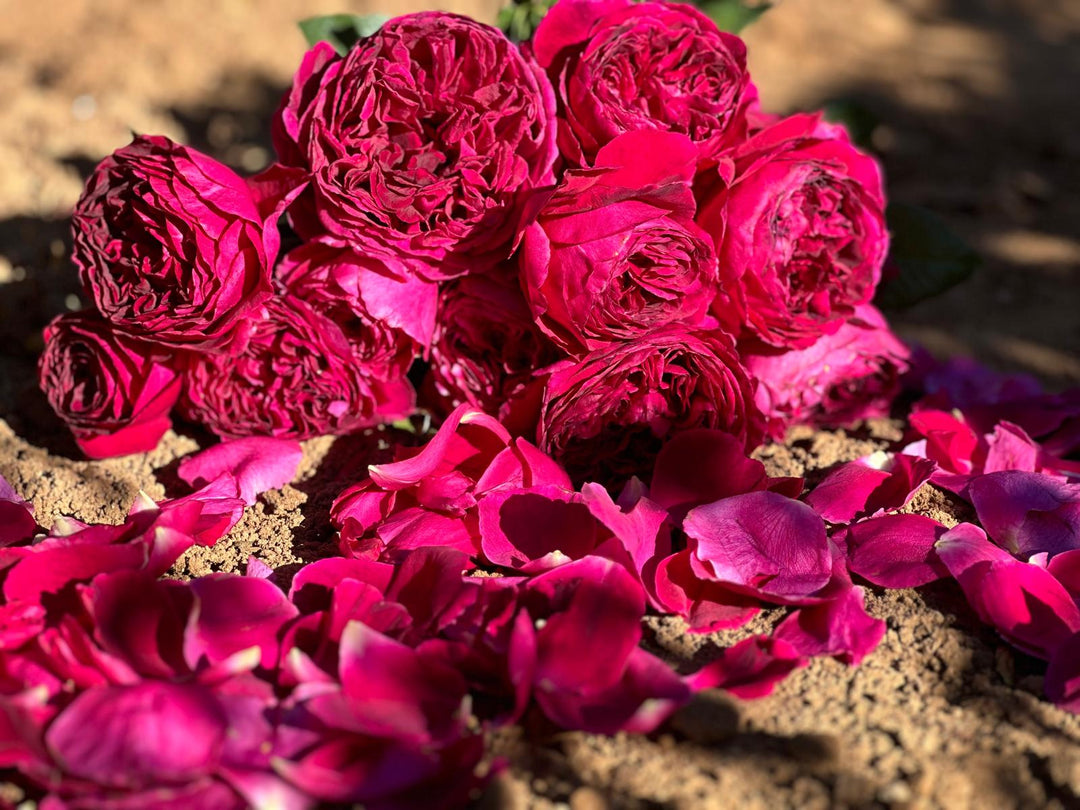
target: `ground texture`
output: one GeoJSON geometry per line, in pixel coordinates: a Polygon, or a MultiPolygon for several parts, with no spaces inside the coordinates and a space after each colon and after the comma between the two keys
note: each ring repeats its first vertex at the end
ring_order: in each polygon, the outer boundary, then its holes
{"type": "MultiPolygon", "coordinates": [[[[892,317],[900,332],[941,353],[969,353],[997,367],[1034,372],[1053,388],[1080,383],[1080,112],[1080,5],[1067,0],[783,0],[748,33],[752,70],[767,108],[785,112],[839,99],[857,103],[878,121],[870,139],[885,163],[892,199],[933,207],[970,240],[987,258],[977,276],[940,299],[892,317]]],[[[1080,807],[1080,721],[1043,701],[1040,664],[1014,653],[976,622],[953,585],[920,590],[873,593],[869,608],[890,627],[880,647],[857,669],[822,660],[793,675],[769,698],[749,703],[707,692],[649,739],[517,730],[493,742],[512,764],[480,801],[485,808],[605,808],[948,807],[1080,807]]],[[[34,386],[41,327],[58,312],[81,307],[76,279],[66,260],[69,212],[93,163],[137,132],[161,132],[208,151],[242,170],[255,171],[268,161],[267,120],[304,47],[293,21],[316,13],[378,9],[352,1],[193,0],[186,2],[59,0],[46,5],[0,0],[0,383],[0,473],[37,506],[41,523],[63,514],[119,522],[138,489],[160,498],[175,485],[175,459],[209,441],[199,432],[170,433],[155,453],[98,463],[84,462],[34,386]]],[[[379,454],[379,436],[308,442],[301,481],[263,498],[226,540],[180,561],[177,576],[240,568],[252,553],[289,576],[298,564],[333,550],[325,515],[333,496],[379,454]]],[[[793,434],[788,443],[759,452],[773,474],[818,476],[832,464],[864,454],[897,438],[896,425],[880,423],[845,433],[793,434]]],[[[645,635],[677,665],[695,667],[735,637],[688,636],[675,621],[655,620],[645,635]]],[[[947,523],[963,517],[963,505],[927,488],[911,507],[947,523]]],[[[474,0],[453,7],[482,18],[493,17],[493,4],[474,0]]],[[[412,0],[379,9],[398,12],[425,7],[412,0]]],[[[749,630],[764,629],[779,616],[766,612],[749,630]]]]}

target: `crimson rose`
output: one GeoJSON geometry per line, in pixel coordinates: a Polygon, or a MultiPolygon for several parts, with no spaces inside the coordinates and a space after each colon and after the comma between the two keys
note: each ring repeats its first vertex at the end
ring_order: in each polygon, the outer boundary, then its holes
{"type": "Polygon", "coordinates": [[[704,194],[698,221],[714,238],[721,270],[721,285],[725,293],[713,306],[721,319],[734,310],[751,337],[777,349],[807,348],[822,335],[836,332],[858,307],[872,299],[888,249],[881,171],[873,159],[854,148],[842,128],[824,123],[818,115],[796,115],[769,126],[734,150],[730,164],[722,163],[718,190],[704,194]]]}
{"type": "Polygon", "coordinates": [[[687,134],[698,148],[704,161],[713,158],[723,147],[746,135],[746,109],[758,96],[746,69],[746,46],[737,36],[719,31],[714,22],[690,5],[626,0],[562,0],[554,5],[536,30],[533,45],[538,60],[551,77],[560,101],[559,147],[569,162],[579,165],[589,164],[599,148],[621,133],[641,129],[656,129],[687,134]]]}
{"type": "Polygon", "coordinates": [[[700,332],[673,325],[645,335],[633,341],[615,344],[554,367],[547,383],[537,435],[539,445],[577,478],[613,483],[648,471],[664,440],[679,431],[703,426],[728,432],[750,447],[756,446],[763,436],[764,420],[754,401],[754,386],[740,362],[731,338],[721,331],[700,332]]]}
{"type": "Polygon", "coordinates": [[[238,321],[270,294],[269,265],[278,249],[278,235],[273,223],[264,223],[244,181],[231,170],[200,153],[159,136],[137,136],[132,143],[103,160],[91,176],[73,214],[73,258],[83,284],[101,314],[119,330],[139,338],[172,347],[219,347],[230,338],[238,321]]]}
{"type": "Polygon", "coordinates": [[[555,360],[558,355],[554,347],[535,326],[517,283],[515,266],[512,274],[469,275],[447,284],[441,292],[435,340],[432,346],[429,383],[434,401],[441,410],[449,411],[461,403],[468,403],[505,421],[518,404],[532,413],[515,414],[534,423],[539,381],[534,381],[534,373],[555,360]]]}
{"type": "Polygon", "coordinates": [[[56,414],[67,423],[81,449],[91,458],[102,458],[152,450],[171,424],[169,413],[180,394],[181,378],[171,366],[171,358],[159,348],[117,333],[96,313],[91,311],[58,316],[44,331],[45,348],[39,360],[40,384],[56,414]]]}
{"type": "Polygon", "coordinates": [[[325,434],[338,434],[407,415],[413,408],[413,393],[408,381],[401,377],[385,379],[358,362],[350,344],[336,323],[303,300],[289,295],[268,300],[261,318],[252,322],[250,337],[242,351],[194,356],[186,371],[186,389],[182,408],[187,416],[204,424],[223,439],[257,435],[303,439],[325,434]]]}
{"type": "Polygon", "coordinates": [[[340,58],[325,42],[315,47],[304,59],[274,121],[274,142],[282,164],[302,170],[310,176],[310,190],[300,197],[290,212],[295,226],[306,237],[319,237],[392,262],[405,256],[413,270],[428,279],[452,277],[485,264],[492,265],[508,255],[530,190],[553,181],[552,166],[556,155],[553,92],[543,71],[528,61],[500,31],[460,16],[439,11],[398,16],[340,58]]]}
{"type": "Polygon", "coordinates": [[[697,150],[684,135],[639,130],[621,135],[599,150],[595,168],[570,171],[525,234],[522,255],[523,285],[537,323],[559,345],[572,353],[616,340],[627,340],[657,327],[676,322],[693,323],[702,318],[716,293],[717,265],[709,236],[693,222],[695,203],[690,185],[696,170],[697,150]]]}

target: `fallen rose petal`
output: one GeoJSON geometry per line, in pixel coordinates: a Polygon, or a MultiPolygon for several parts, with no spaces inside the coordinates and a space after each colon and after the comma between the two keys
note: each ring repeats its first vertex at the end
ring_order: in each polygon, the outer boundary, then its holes
{"type": "Polygon", "coordinates": [[[46,734],[46,742],[58,764],[66,773],[109,787],[140,787],[162,783],[182,783],[213,771],[219,758],[226,733],[225,717],[209,690],[193,685],[158,682],[145,682],[129,686],[108,686],[91,689],[79,694],[51,725],[46,734]]]}
{"type": "Polygon", "coordinates": [[[369,466],[369,475],[376,484],[388,490],[397,490],[416,485],[433,474],[447,459],[447,454],[453,450],[457,456],[468,452],[468,448],[476,449],[466,438],[458,435],[460,427],[469,426],[474,428],[471,434],[485,447],[501,441],[503,447],[510,442],[510,435],[497,420],[471,408],[467,403],[458,407],[448,416],[437,432],[418,454],[398,462],[369,466]]]}
{"type": "Polygon", "coordinates": [[[0,475],[0,547],[8,546],[31,539],[37,531],[37,524],[33,516],[33,505],[19,497],[15,491],[4,478],[0,475]]]}
{"type": "Polygon", "coordinates": [[[918,587],[948,575],[948,570],[936,557],[935,544],[946,533],[946,528],[936,521],[920,515],[897,514],[878,517],[850,525],[843,533],[846,542],[850,570],[875,584],[889,588],[903,588],[918,587]]]}
{"type": "Polygon", "coordinates": [[[690,510],[683,523],[685,533],[697,543],[690,561],[698,576],[759,593],[763,598],[808,596],[829,582],[832,566],[824,522],[809,506],[775,493],[764,491],[735,496],[690,510]]]}
{"type": "Polygon", "coordinates": [[[875,649],[886,632],[885,621],[871,618],[865,611],[865,593],[862,588],[850,587],[835,598],[817,605],[804,607],[795,611],[774,630],[773,637],[790,643],[799,654],[807,656],[832,656],[851,666],[858,665],[864,657],[875,649]]]}
{"type": "Polygon", "coordinates": [[[489,562],[496,565],[536,572],[573,559],[579,559],[594,550],[601,535],[602,528],[578,495],[555,487],[539,487],[528,489],[496,490],[479,502],[479,519],[482,551],[489,562]]]}
{"type": "Polygon", "coordinates": [[[806,659],[787,641],[757,634],[724,650],[721,657],[685,679],[688,685],[695,691],[710,688],[721,688],[742,699],[752,699],[770,694],[776,685],[796,669],[806,665],[806,659]]]}
{"type": "Polygon", "coordinates": [[[690,508],[728,497],[764,489],[768,480],[763,464],[746,456],[744,443],[722,431],[697,429],[682,432],[671,438],[662,448],[657,456],[650,485],[650,499],[671,512],[680,520],[690,508]]]}
{"type": "Polygon", "coordinates": [[[706,633],[724,629],[738,628],[746,624],[760,612],[760,604],[757,599],[731,590],[720,583],[699,578],[692,569],[689,549],[661,559],[656,567],[653,586],[650,590],[651,599],[658,610],[679,615],[687,621],[689,633],[706,633]]]}
{"type": "Polygon", "coordinates": [[[231,473],[236,480],[240,498],[248,505],[252,505],[258,495],[268,490],[282,487],[293,480],[302,457],[302,447],[294,440],[259,436],[226,441],[182,460],[177,471],[180,478],[191,486],[197,488],[216,480],[224,473],[231,473]]]}
{"type": "Polygon", "coordinates": [[[1075,714],[1080,714],[1080,633],[1076,633],[1060,644],[1050,659],[1045,678],[1045,689],[1046,697],[1059,707],[1075,714]]]}
{"type": "Polygon", "coordinates": [[[849,523],[858,516],[869,516],[878,512],[898,509],[907,504],[921,485],[928,481],[936,466],[932,460],[901,454],[892,455],[880,452],[843,465],[834,470],[806,496],[805,501],[826,520],[835,524],[849,523]]]}
{"type": "Polygon", "coordinates": [[[1080,547],[1080,484],[1068,484],[1038,473],[1021,471],[1001,471],[977,477],[968,485],[967,494],[975,508],[980,522],[994,541],[1013,553],[1025,557],[1042,552],[1052,555],[1080,547]]]}
{"type": "Polygon", "coordinates": [[[1061,583],[1044,568],[1017,560],[990,542],[977,527],[963,524],[943,535],[936,546],[937,554],[956,578],[969,602],[983,621],[994,627],[1011,643],[1032,655],[1048,660],[1065,640],[1080,630],[1080,609],[1061,583]]]}

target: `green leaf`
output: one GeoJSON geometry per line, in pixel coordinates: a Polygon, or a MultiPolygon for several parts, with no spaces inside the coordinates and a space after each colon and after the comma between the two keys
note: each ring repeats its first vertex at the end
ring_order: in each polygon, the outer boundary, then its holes
{"type": "Polygon", "coordinates": [[[381,14],[360,15],[344,14],[323,15],[302,20],[298,24],[310,47],[321,41],[325,41],[331,44],[339,54],[344,55],[360,40],[374,34],[391,18],[381,14]]]}
{"type": "Polygon", "coordinates": [[[542,19],[553,4],[555,0],[512,0],[499,11],[496,26],[506,34],[513,42],[524,42],[529,40],[542,19]]]}
{"type": "Polygon", "coordinates": [[[856,145],[866,148],[872,147],[872,135],[880,123],[876,114],[858,100],[850,98],[838,98],[826,102],[823,109],[825,120],[843,125],[856,145]]]}
{"type": "Polygon", "coordinates": [[[874,302],[880,308],[893,310],[906,308],[943,292],[969,278],[981,261],[979,255],[946,225],[937,215],[921,207],[894,203],[887,208],[887,220],[892,236],[890,262],[898,272],[879,286],[874,302]]]}
{"type": "Polygon", "coordinates": [[[748,4],[740,0],[705,0],[699,3],[699,8],[716,23],[720,30],[737,34],[760,17],[772,6],[771,2],[748,4]]]}

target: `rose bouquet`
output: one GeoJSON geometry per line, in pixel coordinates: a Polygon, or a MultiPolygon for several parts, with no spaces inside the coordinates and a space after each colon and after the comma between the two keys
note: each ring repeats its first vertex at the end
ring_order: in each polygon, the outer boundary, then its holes
{"type": "Polygon", "coordinates": [[[747,450],[796,422],[850,421],[887,411],[908,355],[871,304],[889,248],[878,164],[819,115],[773,116],[763,113],[746,66],[746,45],[692,6],[619,0],[564,0],[553,7],[528,41],[516,44],[494,28],[454,14],[422,12],[367,26],[353,43],[317,41],[305,56],[271,123],[277,163],[245,181],[208,157],[159,137],[140,137],[99,164],[75,210],[75,261],[95,311],[61,317],[48,331],[41,384],[87,454],[97,457],[150,449],[168,426],[170,409],[226,438],[262,435],[302,439],[393,422],[421,407],[441,418],[462,402],[486,410],[568,466],[574,478],[617,484],[648,471],[661,444],[679,431],[715,427],[736,436],[747,450]],[[794,366],[808,383],[789,385],[785,370],[794,366]]]}
{"type": "Polygon", "coordinates": [[[140,137],[99,164],[74,212],[74,260],[94,308],[60,317],[47,329],[40,378],[50,403],[92,458],[152,449],[175,411],[225,440],[179,465],[189,493],[158,504],[141,497],[122,526],[37,525],[31,506],[0,478],[0,767],[15,768],[46,794],[44,808],[411,806],[464,806],[497,763],[484,762],[484,734],[513,723],[608,733],[652,731],[702,687],[755,698],[815,655],[857,664],[881,640],[886,624],[866,611],[863,584],[906,588],[953,576],[981,617],[1017,647],[1050,662],[1046,690],[1061,706],[1080,707],[1080,611],[1077,465],[1064,457],[1080,448],[1080,397],[1043,395],[1025,382],[912,357],[873,304],[890,250],[880,167],[820,114],[777,117],[761,111],[741,40],[689,5],[621,0],[559,0],[526,42],[461,16],[431,11],[379,23],[352,19],[342,32],[322,23],[271,124],[278,162],[246,180],[207,157],[161,137],[140,137]],[[388,448],[385,463],[363,464],[330,510],[338,545],[288,579],[253,558],[245,575],[161,579],[186,548],[218,541],[262,492],[291,481],[303,454],[295,439],[354,431],[410,416],[420,406],[438,421],[424,444],[388,448]],[[750,451],[793,425],[836,426],[888,412],[910,365],[915,405],[906,436],[891,449],[835,468],[818,485],[770,475],[750,451]],[[791,611],[771,630],[717,651],[699,671],[681,675],[640,645],[645,611],[680,617],[692,633],[743,626],[766,605],[791,611]],[[969,500],[981,524],[951,527],[905,511],[917,490],[931,484],[969,500]]]}

